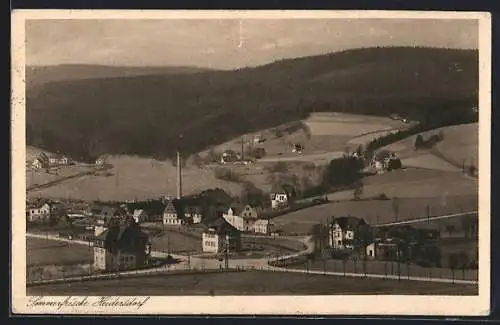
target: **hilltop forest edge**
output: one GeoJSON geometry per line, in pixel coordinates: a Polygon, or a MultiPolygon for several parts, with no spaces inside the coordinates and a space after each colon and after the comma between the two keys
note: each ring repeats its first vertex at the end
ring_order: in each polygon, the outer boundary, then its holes
{"type": "Polygon", "coordinates": [[[416,126],[396,136],[399,138],[447,125],[477,122],[479,116],[470,109],[478,105],[478,51],[428,48],[371,48],[351,50],[318,56],[283,60],[262,66],[228,71],[207,71],[171,74],[155,74],[107,78],[59,80],[30,84],[30,74],[27,75],[27,144],[54,152],[63,152],[78,161],[93,161],[102,154],[123,154],[152,157],[160,160],[171,159],[180,148],[185,157],[243,134],[302,120],[314,112],[337,112],[385,116],[393,114],[418,122],[416,126]]]}

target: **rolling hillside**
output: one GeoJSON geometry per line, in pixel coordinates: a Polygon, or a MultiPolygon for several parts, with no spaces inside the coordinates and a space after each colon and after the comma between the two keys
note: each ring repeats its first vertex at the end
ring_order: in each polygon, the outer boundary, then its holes
{"type": "Polygon", "coordinates": [[[213,71],[198,73],[167,74],[163,73],[136,76],[56,81],[42,84],[28,80],[31,85],[27,93],[27,144],[54,151],[66,152],[77,159],[92,158],[102,153],[131,154],[156,157],[162,159],[173,155],[179,145],[188,153],[197,152],[210,146],[224,142],[242,134],[276,126],[280,124],[305,118],[310,112],[329,111],[386,116],[392,113],[399,113],[421,121],[430,120],[453,124],[453,119],[462,120],[469,118],[470,107],[476,104],[478,81],[477,51],[413,48],[375,48],[348,51],[319,56],[285,60],[254,68],[246,68],[233,71],[213,71]]]}

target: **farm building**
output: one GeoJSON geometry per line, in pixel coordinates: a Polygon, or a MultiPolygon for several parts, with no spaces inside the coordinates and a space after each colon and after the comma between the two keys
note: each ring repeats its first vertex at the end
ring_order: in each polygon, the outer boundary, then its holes
{"type": "Polygon", "coordinates": [[[151,250],[151,245],[148,240],[148,235],[140,230],[140,228],[134,223],[127,224],[116,224],[103,232],[94,239],[94,268],[98,270],[106,270],[104,271],[134,269],[140,267],[146,264],[147,257],[151,250]]]}
{"type": "Polygon", "coordinates": [[[403,250],[401,250],[397,242],[390,239],[385,239],[381,240],[377,240],[366,246],[366,255],[368,259],[385,260],[396,260],[402,257],[403,250]]]}
{"type": "Polygon", "coordinates": [[[203,252],[214,253],[219,253],[227,251],[227,252],[240,250],[241,246],[241,236],[240,232],[223,218],[218,218],[216,221],[209,225],[207,230],[203,232],[202,237],[202,246],[203,252]]]}

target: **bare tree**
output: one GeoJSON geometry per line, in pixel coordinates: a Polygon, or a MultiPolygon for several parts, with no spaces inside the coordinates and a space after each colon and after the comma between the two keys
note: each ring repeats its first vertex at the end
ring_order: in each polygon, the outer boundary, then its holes
{"type": "Polygon", "coordinates": [[[399,200],[400,201],[398,197],[394,197],[392,200],[392,207],[395,218],[395,221],[398,221],[399,213],[400,204],[399,200]]]}
{"type": "Polygon", "coordinates": [[[363,193],[363,190],[364,186],[362,181],[357,181],[353,190],[353,199],[357,201],[358,200],[360,199],[363,193]]]}

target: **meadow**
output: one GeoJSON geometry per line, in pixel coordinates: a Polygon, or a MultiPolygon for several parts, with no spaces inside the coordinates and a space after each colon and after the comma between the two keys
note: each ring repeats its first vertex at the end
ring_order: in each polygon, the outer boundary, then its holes
{"type": "Polygon", "coordinates": [[[384,148],[392,151],[398,154],[405,166],[453,170],[461,170],[462,163],[478,165],[479,153],[478,123],[465,124],[449,126],[421,133],[425,140],[432,135],[442,132],[444,139],[436,144],[433,149],[437,151],[447,158],[448,163],[434,156],[431,150],[414,150],[414,144],[417,135],[411,136],[407,138],[389,145],[384,148]]]}
{"type": "Polygon", "coordinates": [[[478,190],[477,181],[464,176],[460,173],[455,173],[421,169],[407,169],[394,171],[379,175],[369,176],[363,180],[364,186],[360,201],[353,201],[353,191],[345,191],[328,194],[329,199],[333,202],[279,216],[273,219],[277,227],[290,234],[302,234],[310,232],[312,225],[326,222],[333,216],[343,216],[350,215],[362,218],[370,224],[393,222],[396,218],[392,199],[398,197],[398,221],[413,219],[426,216],[426,206],[429,205],[431,215],[443,215],[478,210],[478,190]],[[384,193],[388,199],[384,200],[372,199],[384,193]]]}
{"type": "Polygon", "coordinates": [[[368,279],[293,273],[260,271],[247,271],[243,272],[231,272],[165,275],[136,278],[79,282],[68,284],[58,284],[27,287],[27,295],[83,295],[87,296],[100,295],[137,295],[144,296],[177,295],[327,295],[407,294],[424,295],[478,295],[478,287],[473,285],[466,285],[420,282],[401,280],[368,279]]]}
{"type": "Polygon", "coordinates": [[[93,251],[86,246],[75,244],[68,245],[68,243],[60,242],[51,240],[28,238],[26,241],[27,244],[26,249],[26,262],[28,266],[32,266],[36,265],[40,266],[47,265],[65,265],[84,264],[92,261],[93,251]]]}

